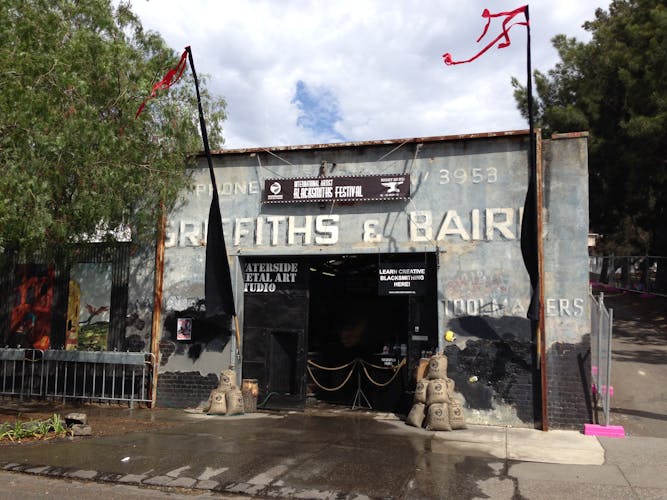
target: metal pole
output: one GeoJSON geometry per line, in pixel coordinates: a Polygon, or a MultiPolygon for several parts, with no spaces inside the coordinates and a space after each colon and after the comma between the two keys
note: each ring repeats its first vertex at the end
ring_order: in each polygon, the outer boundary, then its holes
{"type": "Polygon", "coordinates": [[[598,333],[597,346],[598,354],[597,358],[598,368],[596,376],[597,390],[597,397],[600,403],[602,403],[602,407],[604,410],[604,401],[605,397],[603,389],[602,391],[603,384],[601,383],[603,378],[602,373],[603,364],[602,363],[602,343],[606,340],[602,338],[604,313],[604,294],[602,291],[599,296],[597,316],[598,314],[598,333]]]}
{"type": "Polygon", "coordinates": [[[609,327],[607,359],[606,374],[606,386],[605,409],[605,425],[608,426],[610,422],[610,417],[611,381],[611,369],[612,347],[612,336],[613,314],[613,309],[609,309],[609,327]]]}
{"type": "Polygon", "coordinates": [[[546,330],[545,311],[543,306],[545,295],[543,275],[544,271],[543,226],[543,218],[542,214],[543,200],[542,177],[543,177],[542,166],[542,143],[541,130],[535,131],[535,139],[536,147],[535,151],[536,161],[536,187],[537,209],[537,238],[539,289],[539,307],[538,336],[540,349],[539,353],[540,361],[542,431],[548,431],[549,427],[548,414],[548,388],[547,367],[546,344],[546,330]]]}

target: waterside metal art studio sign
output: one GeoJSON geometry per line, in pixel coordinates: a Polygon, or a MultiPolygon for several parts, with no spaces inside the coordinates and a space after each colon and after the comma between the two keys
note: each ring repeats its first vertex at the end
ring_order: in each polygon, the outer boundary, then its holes
{"type": "Polygon", "coordinates": [[[388,175],[350,176],[283,179],[266,179],[262,200],[264,203],[339,202],[404,200],[410,197],[410,174],[390,174],[388,175]]]}
{"type": "Polygon", "coordinates": [[[307,285],[307,273],[305,272],[303,263],[295,261],[279,261],[275,262],[255,261],[248,261],[243,264],[244,293],[273,293],[279,291],[293,289],[304,289],[307,285]]]}

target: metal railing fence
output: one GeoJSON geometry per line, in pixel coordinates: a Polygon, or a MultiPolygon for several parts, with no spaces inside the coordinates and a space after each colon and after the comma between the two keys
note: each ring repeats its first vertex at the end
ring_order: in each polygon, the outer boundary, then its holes
{"type": "Polygon", "coordinates": [[[653,256],[624,256],[608,255],[606,256],[589,256],[589,274],[592,282],[623,290],[645,293],[650,293],[667,296],[667,283],[659,281],[659,269],[663,270],[663,276],[667,276],[667,257],[653,256]]]}
{"type": "Polygon", "coordinates": [[[607,309],[604,303],[604,294],[602,293],[596,298],[591,292],[590,296],[591,304],[591,367],[593,406],[594,410],[601,409],[604,417],[604,425],[609,426],[610,400],[613,395],[613,388],[611,384],[611,365],[613,321],[613,309],[607,309]]]}
{"type": "Polygon", "coordinates": [[[22,399],[29,398],[60,399],[64,402],[69,398],[91,402],[110,402],[127,403],[132,407],[137,403],[151,403],[151,391],[154,361],[154,354],[139,352],[41,350],[36,349],[0,348],[0,396],[4,396],[22,399]]]}

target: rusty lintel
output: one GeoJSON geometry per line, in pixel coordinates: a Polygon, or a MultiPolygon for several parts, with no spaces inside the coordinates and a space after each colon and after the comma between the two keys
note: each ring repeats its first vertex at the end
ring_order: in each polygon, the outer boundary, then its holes
{"type": "Polygon", "coordinates": [[[582,132],[557,133],[552,134],[551,139],[553,140],[564,139],[581,138],[585,138],[589,137],[589,132],[582,131],[582,132]]]}

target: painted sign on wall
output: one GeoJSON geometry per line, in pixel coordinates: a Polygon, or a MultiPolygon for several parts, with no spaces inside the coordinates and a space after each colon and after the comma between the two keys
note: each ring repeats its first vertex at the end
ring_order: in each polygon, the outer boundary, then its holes
{"type": "Polygon", "coordinates": [[[305,288],[307,283],[307,270],[302,262],[294,261],[273,261],[271,262],[250,260],[243,263],[244,293],[272,293],[283,290],[305,288]]]}

